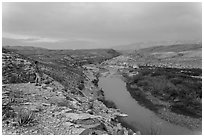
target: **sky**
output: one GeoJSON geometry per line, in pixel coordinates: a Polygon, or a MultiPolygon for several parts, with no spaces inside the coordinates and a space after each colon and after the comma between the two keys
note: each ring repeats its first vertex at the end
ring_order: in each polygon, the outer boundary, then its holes
{"type": "Polygon", "coordinates": [[[119,45],[124,45],[138,42],[155,41],[153,42],[166,41],[202,41],[202,3],[161,3],[157,2],[153,3],[145,2],[147,3],[132,2],[128,3],[126,2],[120,3],[116,2],[108,3],[103,2],[101,3],[78,3],[80,2],[74,3],[69,2],[63,3],[50,3],[46,2],[30,3],[20,2],[16,3],[12,2],[7,3],[5,1],[2,5],[2,40],[3,46],[7,45],[14,46],[31,46],[42,47],[52,49],[76,49],[99,48],[108,48],[119,45]]]}

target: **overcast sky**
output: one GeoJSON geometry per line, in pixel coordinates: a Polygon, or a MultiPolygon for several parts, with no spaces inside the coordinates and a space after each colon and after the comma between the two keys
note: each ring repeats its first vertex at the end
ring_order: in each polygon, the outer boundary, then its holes
{"type": "Polygon", "coordinates": [[[130,44],[130,43],[150,41],[202,41],[202,7],[201,3],[3,3],[3,13],[2,17],[3,21],[3,45],[11,45],[34,46],[59,49],[64,48],[70,49],[71,48],[105,48],[117,45],[130,44]]]}

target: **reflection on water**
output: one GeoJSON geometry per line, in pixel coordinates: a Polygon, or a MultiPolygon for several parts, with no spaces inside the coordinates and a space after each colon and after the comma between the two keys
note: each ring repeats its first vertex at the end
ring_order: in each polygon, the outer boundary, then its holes
{"type": "Polygon", "coordinates": [[[109,75],[106,77],[100,77],[99,80],[99,87],[103,89],[105,96],[106,99],[114,102],[119,109],[123,112],[129,115],[128,116],[128,117],[122,119],[127,123],[140,131],[145,134],[151,134],[149,133],[151,129],[160,134],[188,134],[199,134],[199,132],[197,131],[193,131],[183,127],[172,124],[166,121],[159,118],[155,115],[155,113],[144,107],[139,105],[135,99],[133,99],[129,93],[126,88],[126,84],[125,82],[121,80],[120,76],[116,75],[109,75]]]}

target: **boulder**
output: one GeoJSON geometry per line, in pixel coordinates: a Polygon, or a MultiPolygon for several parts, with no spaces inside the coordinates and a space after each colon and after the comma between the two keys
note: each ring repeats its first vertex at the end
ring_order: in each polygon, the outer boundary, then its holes
{"type": "Polygon", "coordinates": [[[87,130],[84,128],[72,128],[70,132],[71,132],[72,135],[77,135],[81,134],[84,130],[87,130]]]}
{"type": "Polygon", "coordinates": [[[116,112],[112,115],[122,117],[127,117],[129,115],[122,113],[116,112]]]}
{"type": "Polygon", "coordinates": [[[68,127],[75,125],[74,124],[70,122],[66,122],[62,124],[65,126],[68,127]]]}
{"type": "Polygon", "coordinates": [[[46,89],[47,85],[46,84],[42,84],[41,87],[44,89],[46,89]]]}
{"type": "Polygon", "coordinates": [[[50,87],[47,87],[45,88],[51,91],[54,91],[54,88],[50,87]]]}

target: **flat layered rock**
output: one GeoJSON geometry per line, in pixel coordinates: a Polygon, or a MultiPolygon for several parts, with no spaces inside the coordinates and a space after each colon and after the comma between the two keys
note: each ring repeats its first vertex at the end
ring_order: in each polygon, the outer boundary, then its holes
{"type": "Polygon", "coordinates": [[[76,113],[65,113],[67,114],[63,114],[66,116],[67,120],[72,121],[81,120],[93,118],[101,118],[101,116],[89,115],[91,114],[85,113],[78,114],[76,113]]]}

